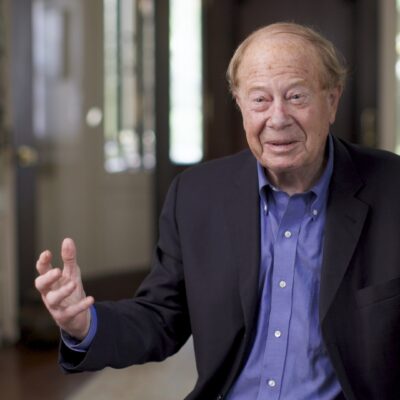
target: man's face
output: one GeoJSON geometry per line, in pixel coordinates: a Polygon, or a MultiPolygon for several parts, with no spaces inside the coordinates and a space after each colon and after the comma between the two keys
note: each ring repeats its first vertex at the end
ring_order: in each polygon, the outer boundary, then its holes
{"type": "Polygon", "coordinates": [[[246,50],[242,61],[238,69],[238,88],[236,92],[236,99],[242,114],[244,127],[249,146],[255,157],[265,168],[272,182],[276,184],[289,177],[293,181],[309,180],[309,184],[318,177],[323,167],[325,146],[330,124],[334,122],[338,101],[340,96],[341,88],[329,89],[322,89],[321,78],[321,62],[313,48],[301,39],[281,34],[257,39],[246,50]]]}

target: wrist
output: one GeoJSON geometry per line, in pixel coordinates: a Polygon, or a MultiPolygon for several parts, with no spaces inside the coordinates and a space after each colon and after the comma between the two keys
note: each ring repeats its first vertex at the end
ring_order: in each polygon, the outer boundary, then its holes
{"type": "Polygon", "coordinates": [[[61,327],[61,328],[70,338],[75,340],[79,342],[83,341],[86,337],[87,336],[90,329],[91,319],[91,313],[89,309],[84,312],[86,316],[81,316],[79,317],[84,318],[84,324],[82,324],[82,320],[80,318],[80,321],[75,326],[61,327]]]}

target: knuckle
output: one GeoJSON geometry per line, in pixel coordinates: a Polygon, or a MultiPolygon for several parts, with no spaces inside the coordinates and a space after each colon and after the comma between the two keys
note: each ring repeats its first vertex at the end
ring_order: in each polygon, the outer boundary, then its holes
{"type": "Polygon", "coordinates": [[[43,292],[46,288],[47,285],[46,280],[44,276],[38,276],[35,280],[34,282],[35,286],[38,291],[43,292]]]}
{"type": "Polygon", "coordinates": [[[42,285],[41,287],[40,277],[39,277],[37,278],[36,278],[34,282],[35,288],[39,291],[41,291],[42,285]]]}
{"type": "Polygon", "coordinates": [[[54,296],[52,292],[50,292],[44,297],[46,298],[46,302],[50,307],[54,308],[57,304],[57,302],[55,300],[54,296]]]}
{"type": "Polygon", "coordinates": [[[47,302],[53,307],[55,307],[59,306],[62,300],[59,295],[58,291],[49,291],[46,296],[47,302]]]}

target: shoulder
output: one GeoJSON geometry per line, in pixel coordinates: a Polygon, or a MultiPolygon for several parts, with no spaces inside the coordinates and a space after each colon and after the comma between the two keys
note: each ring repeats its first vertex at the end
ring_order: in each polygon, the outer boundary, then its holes
{"type": "Polygon", "coordinates": [[[235,181],[239,175],[256,173],[256,161],[250,150],[246,149],[236,154],[204,162],[188,169],[181,173],[179,177],[180,182],[187,184],[195,183],[198,184],[202,182],[208,186],[235,181]]]}
{"type": "Polygon", "coordinates": [[[210,209],[211,205],[215,208],[222,207],[233,200],[238,198],[238,192],[257,191],[257,166],[255,158],[250,151],[246,149],[237,154],[201,163],[186,170],[178,175],[174,180],[170,188],[167,198],[167,202],[173,201],[173,206],[182,210],[191,210],[195,209],[197,213],[202,209],[210,209]]]}
{"type": "Polygon", "coordinates": [[[341,139],[335,139],[335,148],[340,154],[347,153],[361,177],[365,180],[370,180],[371,178],[382,179],[386,181],[395,177],[398,179],[400,172],[400,156],[392,152],[380,149],[370,148],[363,146],[350,143],[341,139]]]}
{"type": "Polygon", "coordinates": [[[331,187],[332,191],[344,191],[357,192],[357,197],[366,203],[372,205],[381,205],[383,201],[389,208],[392,206],[398,209],[398,202],[400,198],[400,157],[392,152],[355,145],[339,139],[335,139],[334,144],[335,149],[334,168],[331,187]]]}
{"type": "Polygon", "coordinates": [[[400,156],[392,152],[385,150],[374,148],[367,147],[356,144],[351,143],[341,139],[337,139],[342,145],[346,147],[350,154],[356,159],[362,162],[363,161],[390,162],[388,163],[400,164],[400,156]]]}

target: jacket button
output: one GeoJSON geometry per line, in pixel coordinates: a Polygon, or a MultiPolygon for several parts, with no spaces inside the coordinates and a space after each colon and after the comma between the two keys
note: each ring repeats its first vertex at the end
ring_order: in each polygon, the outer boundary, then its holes
{"type": "Polygon", "coordinates": [[[218,395],[216,400],[222,400],[223,399],[223,395],[221,394],[218,395]]]}

